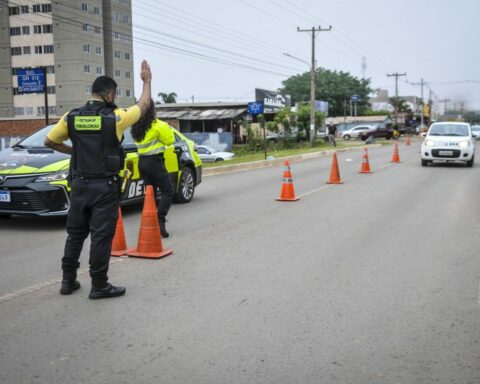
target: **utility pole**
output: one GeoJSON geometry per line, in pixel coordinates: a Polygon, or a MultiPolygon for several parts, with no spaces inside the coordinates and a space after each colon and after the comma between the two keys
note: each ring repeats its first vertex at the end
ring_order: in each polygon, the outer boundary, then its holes
{"type": "Polygon", "coordinates": [[[447,110],[447,103],[452,100],[447,98],[446,99],[440,100],[437,101],[439,102],[443,102],[444,104],[444,115],[446,114],[447,110]]]}
{"type": "Polygon", "coordinates": [[[397,125],[398,121],[398,78],[407,75],[407,73],[405,73],[401,74],[396,72],[396,73],[391,74],[387,74],[387,77],[395,77],[395,98],[396,100],[394,108],[395,108],[395,125],[397,125]]]}
{"type": "Polygon", "coordinates": [[[423,130],[424,122],[424,94],[423,90],[424,84],[424,80],[425,79],[421,78],[421,126],[423,130]]]}
{"type": "Polygon", "coordinates": [[[319,26],[318,28],[313,27],[310,29],[305,29],[303,30],[297,27],[297,32],[311,32],[312,41],[312,45],[311,70],[311,85],[310,108],[310,144],[313,146],[315,139],[316,134],[315,119],[315,111],[316,79],[315,56],[315,33],[323,31],[331,31],[332,27],[330,25],[328,29],[323,29],[319,26]]]}

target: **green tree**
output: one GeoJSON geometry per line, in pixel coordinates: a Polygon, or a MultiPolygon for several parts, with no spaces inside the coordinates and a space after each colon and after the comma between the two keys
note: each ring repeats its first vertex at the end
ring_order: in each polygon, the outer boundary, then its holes
{"type": "MultiPolygon", "coordinates": [[[[297,109],[296,118],[297,125],[299,129],[304,131],[304,134],[301,136],[310,137],[310,105],[306,103],[299,105],[297,109]]],[[[321,112],[315,112],[315,123],[316,127],[322,126],[325,118],[325,114],[321,112]]]]}
{"type": "Polygon", "coordinates": [[[405,100],[401,98],[392,97],[390,98],[389,99],[389,103],[396,109],[398,113],[413,113],[411,109],[405,100]]]}
{"type": "Polygon", "coordinates": [[[176,103],[176,99],[177,95],[175,92],[166,93],[160,92],[157,96],[162,98],[162,102],[166,104],[171,103],[176,103]]]}
{"type": "MultiPolygon", "coordinates": [[[[370,87],[370,79],[360,79],[351,75],[347,72],[326,70],[328,69],[318,68],[316,76],[316,99],[327,101],[329,104],[330,113],[336,116],[343,116],[344,110],[344,103],[349,103],[352,95],[358,95],[360,99],[357,105],[357,111],[360,116],[369,106],[369,95],[372,90],[370,87]]],[[[281,92],[285,94],[290,94],[293,102],[308,102],[310,99],[310,72],[307,72],[293,76],[282,82],[281,92]]]]}

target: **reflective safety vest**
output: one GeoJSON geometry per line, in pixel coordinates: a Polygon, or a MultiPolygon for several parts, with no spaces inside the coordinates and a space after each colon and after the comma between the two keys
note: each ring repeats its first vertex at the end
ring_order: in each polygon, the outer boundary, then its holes
{"type": "Polygon", "coordinates": [[[116,119],[113,108],[108,107],[103,103],[89,103],[83,107],[70,111],[68,115],[67,126],[68,124],[68,134],[73,144],[73,151],[70,165],[73,176],[81,176],[97,178],[109,177],[117,175],[124,165],[124,152],[116,133],[116,119]]]}
{"type": "Polygon", "coordinates": [[[141,156],[149,156],[159,154],[165,152],[168,147],[175,143],[175,137],[173,131],[168,124],[156,118],[152,123],[151,127],[147,131],[143,140],[141,141],[134,141],[138,149],[138,154],[141,156]]]}

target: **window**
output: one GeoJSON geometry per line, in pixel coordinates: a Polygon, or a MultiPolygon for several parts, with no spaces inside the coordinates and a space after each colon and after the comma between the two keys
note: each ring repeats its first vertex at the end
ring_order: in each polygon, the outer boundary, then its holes
{"type": "Polygon", "coordinates": [[[125,74],[125,78],[130,79],[131,77],[131,72],[130,71],[126,71],[125,74]]]}
{"type": "Polygon", "coordinates": [[[26,115],[33,115],[33,107],[25,107],[26,111],[26,115]]]}
{"type": "Polygon", "coordinates": [[[88,53],[90,53],[90,46],[91,48],[90,44],[83,44],[83,52],[88,53]]]}
{"type": "Polygon", "coordinates": [[[121,88],[117,88],[116,95],[120,97],[122,96],[122,89],[121,88]]]}
{"type": "Polygon", "coordinates": [[[84,32],[90,32],[91,30],[91,26],[88,24],[83,24],[83,26],[82,27],[84,32]]]}
{"type": "Polygon", "coordinates": [[[43,106],[37,106],[37,115],[45,115],[45,107],[43,106]]]}
{"type": "Polygon", "coordinates": [[[20,6],[20,13],[23,14],[29,13],[29,6],[27,5],[23,5],[25,6],[20,6]]]}
{"type": "Polygon", "coordinates": [[[19,27],[11,27],[10,30],[10,36],[16,36],[21,35],[21,28],[19,27]]]}
{"type": "Polygon", "coordinates": [[[13,94],[14,95],[19,95],[20,93],[17,87],[13,87],[15,88],[12,88],[13,94]]]}
{"type": "Polygon", "coordinates": [[[25,115],[25,108],[23,107],[15,107],[14,110],[14,114],[17,115],[25,115]]]}
{"type": "Polygon", "coordinates": [[[130,17],[127,15],[125,15],[124,18],[124,23],[128,24],[130,20],[130,17]]]}
{"type": "Polygon", "coordinates": [[[84,65],[84,73],[89,74],[91,73],[90,65],[84,65]]]}
{"type": "Polygon", "coordinates": [[[119,70],[115,70],[115,77],[121,77],[121,71],[119,70]]]}
{"type": "Polygon", "coordinates": [[[39,4],[35,4],[32,6],[33,10],[34,13],[39,12],[41,12],[41,5],[39,4]]]}
{"type": "Polygon", "coordinates": [[[115,50],[117,51],[114,52],[114,57],[115,59],[119,59],[121,55],[120,51],[115,50]]]}
{"type": "Polygon", "coordinates": [[[9,14],[10,16],[14,15],[18,15],[19,13],[19,7],[9,7],[9,14]]]}
{"type": "Polygon", "coordinates": [[[56,92],[55,86],[47,86],[47,94],[55,94],[56,92]]]}
{"type": "Polygon", "coordinates": [[[49,54],[54,53],[54,46],[52,45],[44,45],[43,48],[43,50],[45,54],[49,54]]]}
{"type": "Polygon", "coordinates": [[[25,35],[29,35],[30,33],[30,26],[23,26],[22,29],[22,34],[25,35]]]}
{"type": "Polygon", "coordinates": [[[12,47],[11,50],[11,54],[12,56],[21,55],[22,53],[22,48],[20,47],[12,47]]]}
{"type": "Polygon", "coordinates": [[[99,75],[103,75],[103,68],[101,67],[97,67],[96,70],[96,74],[99,75]]]}
{"type": "Polygon", "coordinates": [[[96,55],[102,55],[102,48],[100,47],[96,47],[96,55]]]}
{"type": "Polygon", "coordinates": [[[101,13],[100,11],[100,7],[94,7],[94,14],[96,15],[100,15],[101,13]]]}
{"type": "Polygon", "coordinates": [[[131,57],[130,53],[126,52],[128,53],[125,53],[125,60],[130,60],[131,58],[131,57]]]}
{"type": "Polygon", "coordinates": [[[126,90],[126,97],[131,97],[131,90],[126,90]]]}
{"type": "Polygon", "coordinates": [[[41,34],[42,32],[42,26],[40,25],[34,25],[34,34],[41,34]]]}
{"type": "Polygon", "coordinates": [[[95,26],[94,29],[95,34],[99,35],[103,32],[102,31],[101,27],[95,26]]]}
{"type": "Polygon", "coordinates": [[[30,55],[31,53],[31,47],[29,46],[24,46],[23,49],[23,54],[26,55],[30,55]]]}
{"type": "Polygon", "coordinates": [[[116,40],[119,40],[120,39],[120,35],[119,32],[113,32],[114,36],[115,41],[116,40]]]}
{"type": "Polygon", "coordinates": [[[35,54],[42,54],[43,50],[43,48],[40,44],[39,46],[35,46],[35,54]]]}
{"type": "Polygon", "coordinates": [[[82,11],[88,12],[88,4],[86,3],[82,3],[81,6],[82,11]]]}
{"type": "Polygon", "coordinates": [[[54,74],[55,72],[55,68],[52,64],[52,66],[46,66],[46,73],[49,74],[54,74]]]}
{"type": "Polygon", "coordinates": [[[53,31],[53,25],[49,24],[45,25],[42,26],[43,30],[43,33],[52,33],[53,31]]]}
{"type": "Polygon", "coordinates": [[[91,85],[85,85],[85,93],[90,94],[91,92],[91,85]]]}
{"type": "Polygon", "coordinates": [[[118,12],[113,12],[112,15],[112,19],[116,21],[119,21],[120,19],[120,14],[119,16],[118,12]]]}
{"type": "Polygon", "coordinates": [[[42,4],[41,7],[43,13],[52,12],[52,5],[50,4],[42,4]]]}
{"type": "Polygon", "coordinates": [[[124,42],[129,42],[130,40],[130,39],[129,35],[125,34],[126,35],[123,35],[124,42]]]}

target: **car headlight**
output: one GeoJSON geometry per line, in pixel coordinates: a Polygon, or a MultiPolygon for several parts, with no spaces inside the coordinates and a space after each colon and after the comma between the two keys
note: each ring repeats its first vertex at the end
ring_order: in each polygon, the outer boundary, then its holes
{"type": "Polygon", "coordinates": [[[460,148],[465,148],[469,147],[470,144],[469,141],[465,140],[466,141],[462,141],[458,143],[458,144],[460,148]]]}
{"type": "Polygon", "coordinates": [[[433,140],[425,140],[424,144],[427,146],[432,147],[436,144],[435,143],[433,140]]]}
{"type": "Polygon", "coordinates": [[[69,172],[68,170],[64,170],[56,172],[55,172],[38,177],[35,181],[36,182],[44,182],[59,181],[67,179],[69,172]]]}

